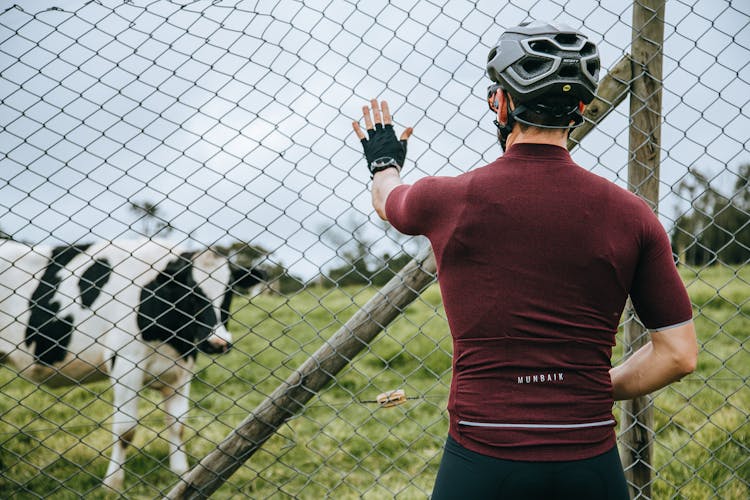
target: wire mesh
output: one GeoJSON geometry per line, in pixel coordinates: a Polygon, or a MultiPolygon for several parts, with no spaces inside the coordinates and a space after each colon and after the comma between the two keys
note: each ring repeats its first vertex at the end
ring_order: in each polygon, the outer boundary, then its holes
{"type": "MultiPolygon", "coordinates": [[[[455,175],[494,160],[500,152],[484,98],[486,54],[505,28],[533,18],[556,18],[583,30],[599,47],[605,70],[629,53],[632,5],[614,1],[304,1],[72,0],[64,2],[0,2],[0,137],[0,266],[24,272],[0,283],[1,350],[6,363],[28,351],[22,335],[32,313],[29,300],[51,260],[51,248],[89,244],[86,262],[72,259],[59,279],[82,278],[92,262],[112,266],[102,292],[113,307],[85,308],[83,290],[58,288],[45,304],[56,313],[105,321],[124,332],[138,316],[139,295],[112,287],[119,279],[142,288],[165,260],[143,254],[152,240],[171,259],[182,253],[197,256],[207,247],[245,268],[263,268],[267,281],[235,296],[230,313],[231,351],[217,355],[199,354],[192,368],[188,411],[170,410],[161,397],[185,388],[176,380],[145,388],[145,382],[72,384],[38,382],[51,374],[0,367],[0,485],[11,497],[98,496],[118,437],[113,437],[113,424],[138,425],[124,459],[123,494],[129,497],[162,497],[179,480],[169,459],[181,450],[191,466],[210,452],[427,243],[397,234],[373,215],[360,147],[350,129],[364,102],[375,96],[389,100],[397,128],[414,126],[405,173],[406,182],[428,175],[455,175]],[[124,415],[112,409],[122,387],[141,393],[137,413],[124,415]],[[184,425],[181,440],[170,433],[170,413],[184,425]]],[[[750,268],[750,158],[747,145],[750,126],[750,9],[742,1],[674,0],[666,4],[664,53],[659,216],[668,231],[695,309],[701,352],[698,371],[654,396],[653,495],[658,498],[747,498],[750,493],[748,355],[750,268]]],[[[430,494],[447,429],[445,407],[450,379],[451,344],[437,285],[432,285],[343,370],[220,488],[219,495],[252,497],[419,498],[430,494]],[[364,402],[399,387],[414,399],[391,409],[364,402]]],[[[622,103],[572,153],[577,163],[621,185],[627,185],[629,111],[622,103]]],[[[92,360],[79,353],[72,359],[113,373],[118,349],[97,338],[91,342],[109,357],[92,360]]],[[[205,289],[211,279],[193,274],[205,289]]],[[[116,345],[135,349],[136,339],[116,345]]]]}

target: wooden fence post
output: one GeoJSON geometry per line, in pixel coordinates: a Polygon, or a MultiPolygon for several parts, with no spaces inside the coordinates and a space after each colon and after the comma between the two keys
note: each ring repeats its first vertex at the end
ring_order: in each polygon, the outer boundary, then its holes
{"type": "MultiPolygon", "coordinates": [[[[647,201],[655,212],[658,208],[662,90],[662,76],[665,0],[634,0],[632,23],[629,149],[628,176],[629,189],[647,201]]],[[[621,426],[622,458],[631,498],[651,498],[653,435],[654,419],[650,396],[644,396],[622,403],[621,426]]],[[[624,327],[624,351],[627,356],[649,341],[648,333],[636,318],[629,300],[626,311],[629,318],[624,327]]]]}
{"type": "MultiPolygon", "coordinates": [[[[227,479],[268,440],[284,422],[301,412],[305,404],[360,352],[435,279],[436,265],[431,249],[427,247],[420,255],[408,264],[392,279],[298,369],[293,373],[210,453],[188,472],[165,497],[171,499],[189,499],[206,498],[219,488],[227,479]]],[[[573,148],[613,109],[623,101],[627,94],[630,71],[629,59],[625,55],[600,82],[596,98],[585,112],[586,124],[572,131],[568,147],[573,148]]]]}

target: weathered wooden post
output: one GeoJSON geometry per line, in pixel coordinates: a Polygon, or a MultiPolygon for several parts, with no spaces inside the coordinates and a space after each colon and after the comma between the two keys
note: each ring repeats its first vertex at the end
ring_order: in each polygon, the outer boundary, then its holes
{"type": "MultiPolygon", "coordinates": [[[[170,499],[191,499],[208,497],[217,489],[276,432],[283,423],[303,410],[305,404],[357,355],[429,285],[435,280],[436,264],[430,247],[408,264],[301,366],[293,373],[210,453],[185,475],[166,497],[170,499]]],[[[586,111],[587,124],[572,131],[568,147],[573,148],[613,109],[626,98],[630,76],[630,62],[626,55],[602,81],[596,98],[586,111]]]]}
{"type": "MultiPolygon", "coordinates": [[[[662,90],[662,76],[665,0],[635,0],[633,6],[631,56],[630,115],[628,178],[629,188],[650,204],[655,212],[658,208],[662,90]]],[[[631,498],[651,498],[654,410],[649,395],[622,403],[621,427],[622,459],[629,486],[631,498]]],[[[624,352],[628,355],[647,343],[649,339],[648,333],[636,319],[631,303],[628,300],[627,313],[629,318],[624,327],[624,352]]]]}

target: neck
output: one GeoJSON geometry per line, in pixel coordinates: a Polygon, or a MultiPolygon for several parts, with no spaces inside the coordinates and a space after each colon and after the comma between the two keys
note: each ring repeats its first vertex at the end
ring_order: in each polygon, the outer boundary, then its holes
{"type": "Polygon", "coordinates": [[[506,144],[506,149],[511,147],[514,144],[528,143],[533,144],[545,144],[559,146],[567,149],[567,131],[563,130],[550,130],[533,127],[529,127],[523,131],[517,124],[511,133],[508,137],[506,144]]]}

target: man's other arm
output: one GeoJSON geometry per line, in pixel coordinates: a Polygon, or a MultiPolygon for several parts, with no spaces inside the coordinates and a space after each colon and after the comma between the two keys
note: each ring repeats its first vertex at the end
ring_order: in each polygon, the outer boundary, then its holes
{"type": "Polygon", "coordinates": [[[668,329],[651,332],[651,340],[627,359],[624,363],[611,369],[610,373],[613,389],[613,396],[615,400],[627,400],[648,394],[682,378],[696,369],[698,349],[694,324],[691,322],[668,329]]]}

